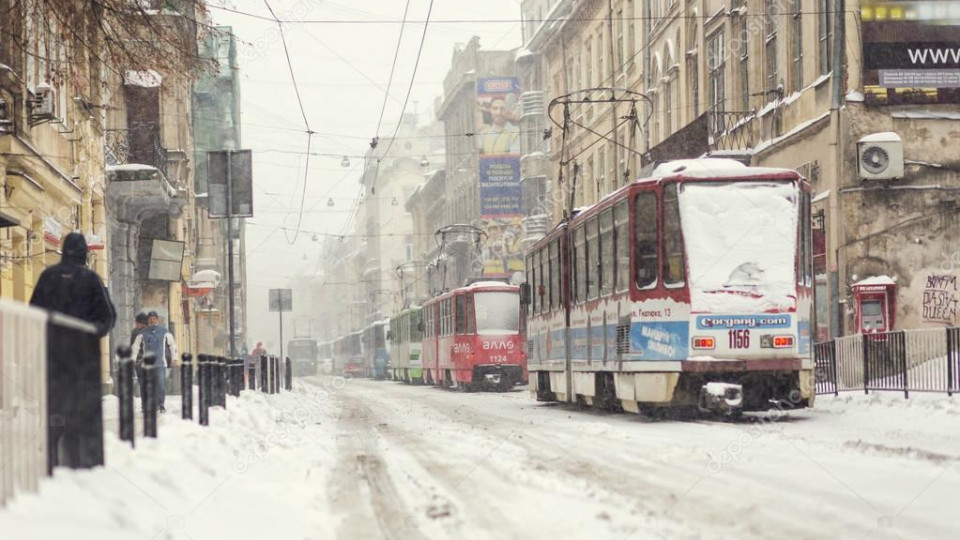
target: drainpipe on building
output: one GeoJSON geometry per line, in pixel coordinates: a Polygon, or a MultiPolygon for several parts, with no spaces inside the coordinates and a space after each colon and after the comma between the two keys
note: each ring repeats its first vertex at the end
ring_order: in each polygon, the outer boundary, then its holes
{"type": "MultiPolygon", "coordinates": [[[[834,23],[834,34],[832,91],[831,108],[834,115],[835,129],[835,154],[837,177],[835,183],[837,187],[829,204],[831,208],[831,218],[828,222],[833,224],[832,235],[837,243],[843,237],[842,202],[839,188],[845,180],[843,132],[841,109],[845,77],[845,0],[836,0],[834,23]]],[[[836,269],[830,272],[829,286],[834,294],[831,309],[830,325],[831,337],[843,336],[845,315],[841,310],[848,300],[845,288],[841,282],[840,276],[842,248],[837,248],[835,253],[836,269]]]]}

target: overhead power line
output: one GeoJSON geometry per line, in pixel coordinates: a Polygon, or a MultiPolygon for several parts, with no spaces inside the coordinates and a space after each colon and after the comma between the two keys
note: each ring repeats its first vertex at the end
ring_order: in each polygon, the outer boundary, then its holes
{"type": "MultiPolygon", "coordinates": [[[[532,23],[537,24],[571,22],[606,22],[609,17],[546,17],[526,19],[522,18],[449,19],[432,20],[428,17],[422,20],[408,20],[404,23],[415,24],[467,24],[471,25],[482,24],[514,24],[532,23]]],[[[352,24],[356,25],[373,24],[381,25],[386,24],[400,24],[404,22],[394,19],[291,19],[276,21],[287,24],[352,24]]],[[[727,16],[760,17],[767,18],[772,16],[793,17],[798,14],[821,14],[826,13],[833,14],[840,13],[842,10],[812,10],[797,12],[785,10],[751,12],[739,14],[729,12],[722,14],[727,16]]],[[[210,5],[209,8],[225,11],[261,20],[275,22],[272,18],[227,7],[210,5]]],[[[623,16],[616,19],[626,21],[659,21],[667,18],[656,16],[635,16],[629,17],[623,16]]],[[[717,14],[697,14],[695,15],[679,15],[668,18],[680,20],[694,19],[699,20],[705,20],[713,18],[717,14]]],[[[843,10],[844,13],[859,14],[857,10],[843,10]]]]}
{"type": "Polygon", "coordinates": [[[310,127],[305,110],[297,82],[287,43],[285,37],[283,27],[283,23],[276,15],[268,0],[263,1],[277,25],[289,72],[306,131],[307,138],[305,166],[302,190],[297,221],[297,226],[292,239],[285,236],[289,244],[295,243],[299,234],[299,230],[302,223],[305,201],[307,183],[309,175],[309,164],[311,153],[312,140],[313,132],[310,127]]]}

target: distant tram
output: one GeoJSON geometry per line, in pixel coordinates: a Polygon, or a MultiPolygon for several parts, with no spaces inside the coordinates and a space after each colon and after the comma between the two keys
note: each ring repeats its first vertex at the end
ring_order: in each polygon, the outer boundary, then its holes
{"type": "Polygon", "coordinates": [[[421,360],[422,348],[422,337],[421,330],[423,326],[420,307],[414,306],[403,310],[390,319],[389,339],[390,343],[391,373],[393,379],[409,383],[423,383],[423,373],[421,360]]]}
{"type": "Polygon", "coordinates": [[[426,302],[422,309],[424,328],[422,348],[424,382],[444,387],[471,390],[488,388],[502,391],[527,382],[526,356],[523,350],[524,340],[524,320],[520,303],[519,287],[497,282],[478,282],[443,294],[426,302]]]}
{"type": "Polygon", "coordinates": [[[377,379],[384,379],[388,377],[388,368],[390,361],[390,357],[386,337],[389,321],[386,320],[373,323],[363,330],[363,362],[365,375],[377,379]]]}
{"type": "Polygon", "coordinates": [[[292,360],[292,374],[295,376],[305,376],[318,374],[318,346],[316,340],[309,338],[296,338],[288,342],[287,355],[292,360]]]}
{"type": "Polygon", "coordinates": [[[362,341],[362,333],[358,331],[338,338],[334,343],[333,372],[336,375],[359,377],[367,376],[364,366],[363,348],[362,341]]]}
{"type": "Polygon", "coordinates": [[[769,409],[775,402],[800,407],[812,404],[814,398],[810,324],[813,302],[811,269],[810,194],[808,183],[792,170],[747,167],[730,159],[680,160],[657,167],[651,178],[634,181],[558,227],[529,249],[526,257],[527,327],[531,390],[540,401],[574,401],[600,408],[650,412],[680,407],[731,413],[769,409]]]}

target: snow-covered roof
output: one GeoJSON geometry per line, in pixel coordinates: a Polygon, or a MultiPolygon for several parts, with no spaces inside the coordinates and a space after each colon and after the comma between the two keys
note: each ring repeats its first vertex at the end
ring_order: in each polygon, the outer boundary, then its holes
{"type": "Polygon", "coordinates": [[[701,159],[687,159],[671,161],[657,166],[652,173],[652,177],[663,177],[677,175],[699,178],[740,178],[769,176],[792,172],[788,169],[760,167],[748,167],[737,160],[722,158],[703,158],[701,159]]]}
{"type": "Polygon", "coordinates": [[[866,286],[889,285],[895,285],[896,281],[889,276],[885,275],[881,275],[864,279],[853,284],[852,286],[866,286]]]}

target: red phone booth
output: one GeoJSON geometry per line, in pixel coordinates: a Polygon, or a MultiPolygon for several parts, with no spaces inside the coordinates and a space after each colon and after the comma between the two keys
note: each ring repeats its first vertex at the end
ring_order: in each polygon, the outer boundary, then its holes
{"type": "Polygon", "coordinates": [[[894,326],[894,316],[896,305],[896,284],[889,276],[880,276],[865,279],[853,284],[851,288],[853,297],[854,321],[856,333],[866,334],[892,331],[894,326]]]}

